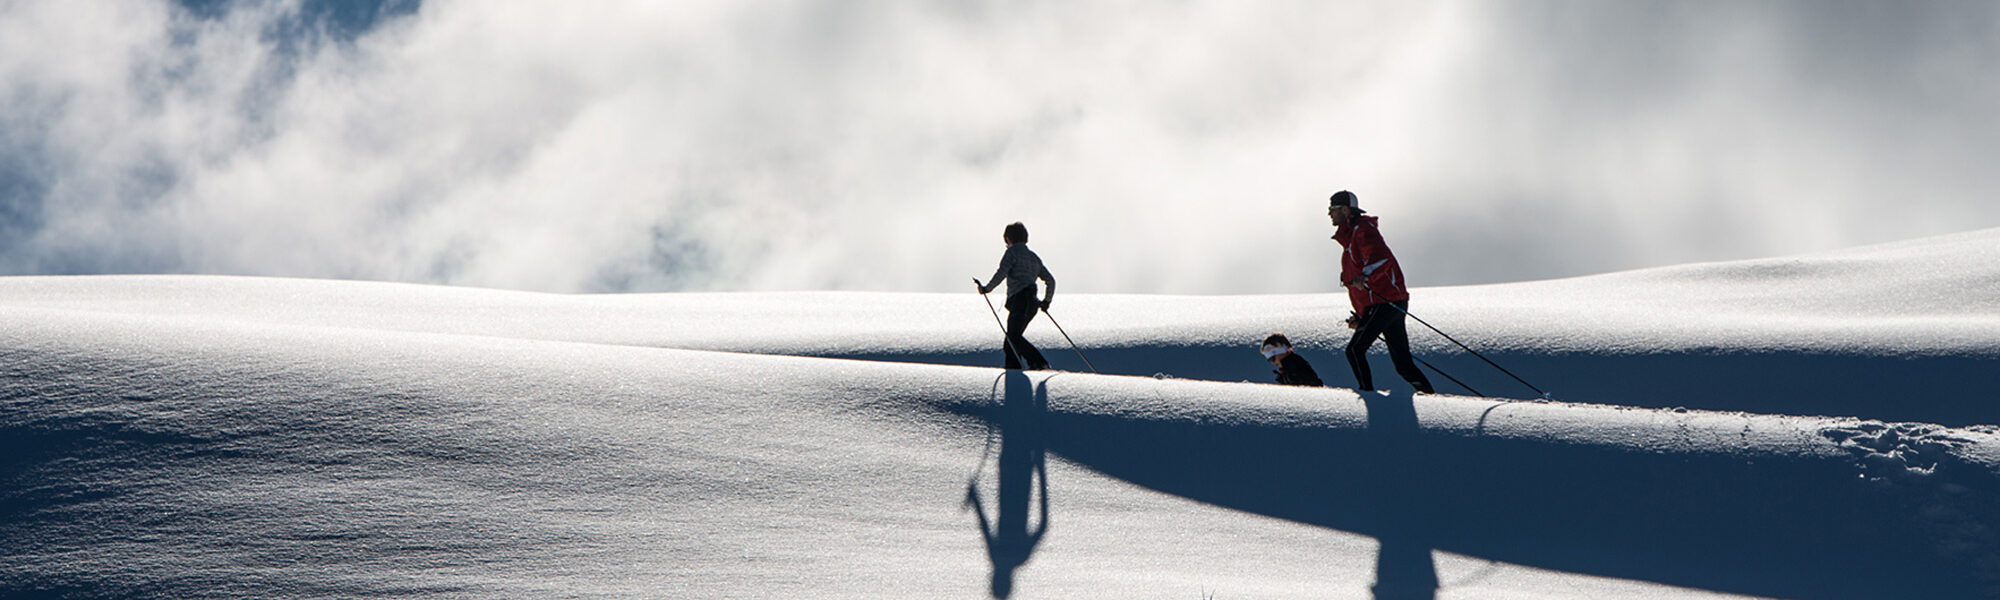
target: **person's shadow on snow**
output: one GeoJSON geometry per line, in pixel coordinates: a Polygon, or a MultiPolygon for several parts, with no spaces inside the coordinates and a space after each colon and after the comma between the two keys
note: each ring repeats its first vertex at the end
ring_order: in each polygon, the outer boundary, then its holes
{"type": "Polygon", "coordinates": [[[995,421],[999,426],[1001,448],[998,463],[997,515],[989,520],[978,490],[979,478],[977,472],[967,486],[966,503],[977,514],[979,526],[993,567],[991,589],[994,598],[1006,598],[1011,595],[1016,570],[1025,564],[1047,531],[1049,523],[1048,487],[1045,462],[1045,448],[1041,423],[1047,400],[1046,380],[1038,387],[1033,386],[1025,373],[1010,369],[1005,375],[1005,396],[995,421]],[[1039,488],[1039,521],[1031,526],[1029,521],[1030,499],[1039,488]]]}
{"type": "MultiPolygon", "coordinates": [[[[1374,488],[1382,511],[1377,559],[1377,580],[1372,589],[1376,600],[1434,600],[1439,585],[1431,545],[1422,533],[1426,517],[1417,507],[1428,504],[1415,497],[1418,483],[1411,476],[1424,470],[1418,465],[1377,463],[1368,469],[1368,485],[1374,488]]],[[[1411,392],[1378,393],[1362,392],[1361,397],[1367,409],[1369,435],[1375,438],[1374,444],[1388,456],[1413,457],[1423,456],[1415,447],[1420,428],[1411,392]]]]}

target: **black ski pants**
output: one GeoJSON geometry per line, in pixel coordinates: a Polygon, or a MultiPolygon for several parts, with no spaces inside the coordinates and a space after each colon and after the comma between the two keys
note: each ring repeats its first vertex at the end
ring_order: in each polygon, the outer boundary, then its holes
{"type": "Polygon", "coordinates": [[[1008,309],[1007,330],[1007,349],[1005,369],[1022,369],[1025,361],[1026,369],[1037,370],[1048,368],[1048,363],[1038,349],[1024,338],[1024,333],[1028,325],[1036,316],[1040,306],[1035,288],[1031,287],[1021,292],[1009,297],[1004,306],[1008,309]]]}
{"type": "Polygon", "coordinates": [[[1359,324],[1346,350],[1346,355],[1355,376],[1358,390],[1373,391],[1372,374],[1366,358],[1368,351],[1378,337],[1382,339],[1398,374],[1413,386],[1417,392],[1430,393],[1434,391],[1428,379],[1416,365],[1409,350],[1406,320],[1407,300],[1369,306],[1359,317],[1359,324]]]}

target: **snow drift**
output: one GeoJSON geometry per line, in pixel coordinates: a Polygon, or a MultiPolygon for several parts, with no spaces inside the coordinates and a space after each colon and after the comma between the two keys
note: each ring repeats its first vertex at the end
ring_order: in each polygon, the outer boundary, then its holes
{"type": "MultiPolygon", "coordinates": [[[[1336,355],[1345,300],[1337,295],[1182,297],[1061,295],[1054,312],[1106,375],[1000,372],[996,327],[978,299],[960,295],[816,293],[572,296],[373,283],[187,276],[0,278],[0,595],[11,597],[658,597],[1520,597],[1645,598],[1736,594],[1788,598],[1993,597],[2000,592],[2000,440],[1984,383],[2000,358],[1998,230],[1797,258],[1668,268],[1558,281],[1417,290],[1412,310],[1563,399],[1552,403],[1273,387],[1251,344],[1272,330],[1289,333],[1336,386],[1347,379],[1336,355]]],[[[1420,355],[1489,394],[1521,394],[1443,341],[1414,331],[1420,355]]],[[[1052,330],[1030,329],[1060,367],[1068,350],[1052,330]]]]}

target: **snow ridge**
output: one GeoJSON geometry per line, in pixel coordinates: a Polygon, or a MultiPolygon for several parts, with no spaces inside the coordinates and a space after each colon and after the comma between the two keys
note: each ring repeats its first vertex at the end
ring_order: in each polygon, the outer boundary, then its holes
{"type": "Polygon", "coordinates": [[[1903,501],[1898,511],[1915,516],[1940,557],[1960,565],[1981,583],[1986,597],[2000,597],[2000,558],[1992,553],[2000,544],[2000,506],[1991,502],[1996,488],[1989,475],[2000,471],[2000,437],[1992,426],[1951,429],[1928,424],[1865,422],[1830,426],[1821,433],[1850,452],[1861,467],[1863,477],[1903,501]]]}
{"type": "MultiPolygon", "coordinates": [[[[812,293],[572,296],[373,283],[217,277],[0,277],[0,597],[654,597],[663,589],[698,597],[1179,597],[1220,584],[1227,596],[1364,598],[1395,589],[1462,597],[1711,598],[1724,594],[1787,598],[2000,597],[2000,420],[1974,393],[1999,363],[1997,230],[1792,259],[1680,267],[1548,282],[1419,290],[1413,310],[1555,392],[1561,403],[1273,386],[1252,345],[1270,330],[1289,333],[1324,375],[1339,375],[1341,296],[1162,297],[1068,294],[1055,309],[1104,374],[1003,372],[985,305],[959,294],[812,293]]],[[[1447,370],[1475,367],[1432,338],[1419,351],[1447,370]]]]}

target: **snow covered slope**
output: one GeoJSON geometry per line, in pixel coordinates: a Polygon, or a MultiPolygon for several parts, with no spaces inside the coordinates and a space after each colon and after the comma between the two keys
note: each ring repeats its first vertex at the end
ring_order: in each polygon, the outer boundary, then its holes
{"type": "MultiPolygon", "coordinates": [[[[1562,280],[1416,290],[1411,312],[1560,399],[1594,403],[1872,418],[1963,425],[2000,423],[2000,406],[1989,400],[1990,373],[2000,368],[2000,228],[1800,257],[1670,267],[1562,280]]],[[[292,326],[317,326],[724,351],[988,366],[999,365],[998,326],[986,305],[973,295],[818,292],[574,296],[382,283],[211,277],[0,278],[0,297],[7,305],[292,326]]],[[[1333,385],[1351,385],[1339,353],[1349,332],[1340,323],[1350,308],[1340,294],[1199,297],[1063,294],[1053,312],[1100,370],[1110,373],[1231,381],[1267,381],[1269,368],[1254,352],[1255,343],[1274,330],[1288,333],[1333,385]]],[[[1414,322],[1412,339],[1421,357],[1487,396],[1521,398],[1540,396],[1414,322]]],[[[1062,370],[1086,370],[1059,333],[1042,318],[1028,334],[1062,370]]],[[[1470,391],[1434,376],[1444,391],[1470,391]]]]}
{"type": "MultiPolygon", "coordinates": [[[[1249,344],[1276,329],[1306,342],[1320,371],[1339,385],[1342,298],[1330,295],[1210,297],[1063,295],[1054,311],[1100,369],[1149,377],[1000,372],[998,361],[993,317],[970,295],[822,293],[571,296],[374,283],[185,276],[0,278],[0,597],[632,597],[1215,598],[1439,596],[1447,598],[1996,597],[2000,586],[2000,440],[1985,384],[2000,357],[1995,230],[1802,258],[1669,268],[1559,281],[1418,290],[1414,311],[1564,399],[1556,404],[1240,384],[1269,377],[1249,344]]],[[[1426,358],[1477,387],[1521,395],[1436,339],[1417,334],[1426,358]]],[[[1030,333],[1062,367],[1082,368],[1051,328],[1030,333]]]]}

